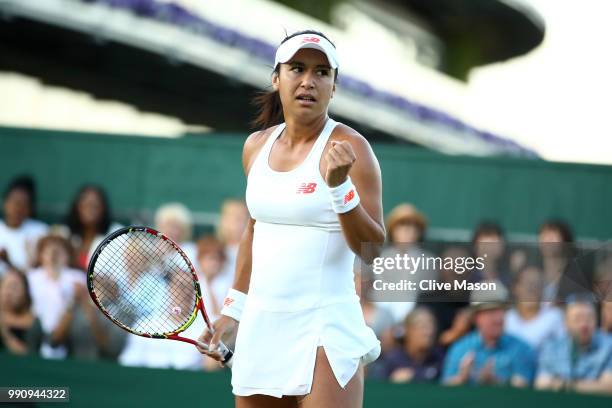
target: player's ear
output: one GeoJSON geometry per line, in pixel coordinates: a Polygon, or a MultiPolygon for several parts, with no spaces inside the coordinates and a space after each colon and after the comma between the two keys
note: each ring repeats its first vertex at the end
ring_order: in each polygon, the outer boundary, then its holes
{"type": "Polygon", "coordinates": [[[332,99],[334,95],[336,90],[336,84],[335,81],[332,87],[332,90],[331,97],[332,99]]]}
{"type": "Polygon", "coordinates": [[[274,91],[278,91],[279,89],[279,73],[276,71],[274,71],[272,75],[272,84],[274,91]]]}

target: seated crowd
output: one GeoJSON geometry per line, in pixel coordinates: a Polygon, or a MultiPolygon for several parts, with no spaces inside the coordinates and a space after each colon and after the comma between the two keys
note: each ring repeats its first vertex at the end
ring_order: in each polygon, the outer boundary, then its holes
{"type": "MultiPolygon", "coordinates": [[[[168,341],[148,341],[144,338],[129,335],[105,317],[92,302],[86,287],[86,270],[92,253],[106,235],[122,226],[114,221],[104,189],[94,185],[86,185],[77,192],[63,224],[49,226],[35,219],[35,190],[33,181],[26,176],[14,180],[6,189],[3,196],[3,217],[0,221],[0,348],[16,354],[35,353],[47,358],[109,359],[125,365],[216,370],[220,367],[213,359],[205,358],[194,348],[181,343],[168,341]]],[[[154,217],[155,227],[179,244],[196,267],[206,309],[211,319],[216,319],[227,291],[232,283],[238,245],[248,218],[246,207],[241,201],[229,200],[222,205],[219,226],[215,234],[206,234],[195,241],[192,240],[193,224],[191,212],[181,203],[170,203],[160,206],[154,217]]],[[[196,338],[203,329],[202,319],[197,319],[185,335],[196,338]]]]}
{"type": "MultiPolygon", "coordinates": [[[[501,228],[494,223],[484,222],[475,229],[471,242],[464,245],[426,245],[427,219],[410,204],[403,204],[392,210],[387,219],[388,244],[380,256],[391,257],[405,254],[416,257],[440,256],[445,259],[457,259],[468,256],[481,257],[485,266],[478,270],[458,271],[456,263],[433,270],[418,268],[407,277],[416,283],[424,279],[446,282],[496,282],[496,290],[458,290],[452,285],[442,288],[412,291],[400,298],[382,297],[373,293],[367,273],[357,268],[355,281],[365,320],[381,341],[382,353],[379,359],[367,367],[367,377],[400,383],[427,382],[448,385],[502,385],[543,389],[612,394],[612,256],[606,254],[594,261],[589,274],[576,265],[571,229],[561,221],[544,222],[538,231],[537,260],[524,247],[510,251],[501,228]]],[[[62,223],[50,226],[36,219],[36,197],[33,180],[20,176],[5,189],[0,224],[0,349],[16,354],[39,354],[46,358],[106,359],[132,366],[217,370],[221,366],[181,342],[156,341],[128,334],[105,318],[91,301],[86,286],[86,269],[93,251],[105,235],[121,227],[113,218],[104,189],[94,185],[86,185],[78,191],[62,223]]],[[[196,267],[206,308],[212,321],[218,316],[225,295],[232,283],[238,246],[249,213],[241,201],[229,200],[223,204],[216,233],[193,239],[193,218],[190,210],[180,203],[163,204],[155,214],[153,226],[178,243],[196,267]]],[[[203,322],[198,318],[185,335],[194,338],[202,332],[203,322]]]]}

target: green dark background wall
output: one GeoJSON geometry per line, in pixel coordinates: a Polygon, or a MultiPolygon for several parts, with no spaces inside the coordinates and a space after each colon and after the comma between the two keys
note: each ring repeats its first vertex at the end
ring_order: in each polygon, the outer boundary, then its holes
{"type": "MultiPolygon", "coordinates": [[[[193,210],[206,213],[217,213],[224,198],[243,197],[245,185],[241,164],[242,143],[246,135],[217,134],[190,136],[174,139],[4,128],[0,128],[0,186],[4,187],[15,174],[31,173],[38,184],[40,216],[51,221],[59,220],[79,186],[90,181],[99,184],[108,190],[113,208],[119,216],[144,211],[152,212],[159,204],[170,201],[181,201],[193,210]]],[[[425,212],[433,228],[442,229],[470,230],[483,218],[498,220],[511,233],[534,234],[539,224],[549,217],[560,217],[570,222],[579,238],[609,239],[612,234],[612,166],[580,165],[505,158],[478,158],[463,156],[449,156],[403,146],[375,144],[374,149],[381,163],[383,174],[384,202],[386,214],[399,202],[409,201],[425,212]]]]}
{"type": "MultiPolygon", "coordinates": [[[[25,386],[70,387],[70,407],[182,407],[221,408],[234,406],[230,383],[230,373],[226,371],[211,373],[121,367],[111,362],[91,362],[71,360],[61,361],[42,360],[36,357],[16,357],[0,353],[0,386],[25,386]]],[[[465,407],[474,408],[555,407],[559,408],[572,407],[609,407],[612,399],[608,397],[580,395],[572,393],[556,393],[494,387],[443,387],[435,385],[393,384],[382,382],[366,381],[365,388],[364,406],[375,408],[392,407],[429,408],[465,407]]],[[[65,406],[55,402],[36,406],[65,406]]]]}

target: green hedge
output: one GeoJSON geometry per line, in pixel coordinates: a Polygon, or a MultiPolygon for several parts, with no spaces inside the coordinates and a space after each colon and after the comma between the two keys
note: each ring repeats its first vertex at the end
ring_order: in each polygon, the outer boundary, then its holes
{"type": "MultiPolygon", "coordinates": [[[[67,211],[68,203],[80,185],[87,182],[99,183],[109,191],[113,206],[120,213],[142,210],[153,211],[159,204],[170,201],[181,201],[196,211],[217,212],[222,201],[231,197],[243,197],[245,184],[241,162],[242,143],[246,135],[224,135],[214,134],[173,139],[5,128],[0,128],[0,186],[4,186],[15,174],[32,173],[38,182],[41,213],[49,219],[67,211]]],[[[383,174],[384,202],[386,213],[397,203],[405,201],[413,202],[426,213],[432,227],[470,230],[483,218],[498,219],[509,232],[535,234],[540,223],[550,217],[562,217],[571,223],[578,236],[608,240],[612,235],[612,218],[608,215],[612,204],[612,166],[579,165],[504,158],[480,158],[464,156],[449,156],[399,145],[375,144],[374,149],[381,163],[383,174]]]]}
{"type": "MultiPolygon", "coordinates": [[[[16,357],[0,353],[0,386],[45,386],[70,387],[71,406],[80,407],[212,407],[216,408],[233,407],[233,397],[231,392],[229,371],[213,373],[122,367],[112,363],[77,361],[73,360],[59,361],[43,360],[36,357],[16,357]]],[[[468,408],[565,407],[571,408],[584,407],[610,407],[612,398],[581,395],[566,393],[561,394],[504,388],[444,387],[436,385],[401,385],[365,381],[365,407],[405,407],[409,408],[426,407],[435,408],[464,407],[468,408]]]]}

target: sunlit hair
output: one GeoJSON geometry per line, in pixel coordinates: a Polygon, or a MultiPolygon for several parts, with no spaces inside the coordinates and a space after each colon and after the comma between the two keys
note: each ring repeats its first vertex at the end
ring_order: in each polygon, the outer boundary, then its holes
{"type": "Polygon", "coordinates": [[[67,256],[68,264],[67,266],[70,266],[73,258],[73,249],[69,241],[65,238],[59,235],[55,234],[49,234],[40,239],[37,244],[36,255],[34,266],[37,267],[41,266],[41,256],[46,247],[51,244],[57,244],[63,248],[67,256]]]}
{"type": "Polygon", "coordinates": [[[182,227],[183,235],[180,239],[181,242],[189,241],[192,237],[193,219],[191,212],[185,205],[177,202],[174,203],[170,203],[160,206],[155,213],[155,224],[157,229],[159,230],[161,225],[170,220],[178,221],[182,227]]]}
{"type": "Polygon", "coordinates": [[[221,209],[220,216],[220,223],[217,229],[217,237],[223,244],[227,244],[228,238],[225,234],[226,233],[225,228],[226,217],[230,216],[232,210],[237,209],[246,213],[248,212],[247,208],[244,202],[238,199],[228,199],[223,202],[221,209]]]}
{"type": "Polygon", "coordinates": [[[426,307],[421,306],[417,307],[408,313],[404,320],[404,327],[406,331],[413,327],[416,321],[419,316],[424,315],[428,316],[432,321],[435,328],[437,325],[436,318],[432,312],[426,307]]]}
{"type": "Polygon", "coordinates": [[[212,235],[207,235],[200,238],[197,242],[197,253],[198,259],[204,257],[212,255],[216,255],[223,261],[225,261],[225,253],[223,244],[215,237],[212,235]]]}

